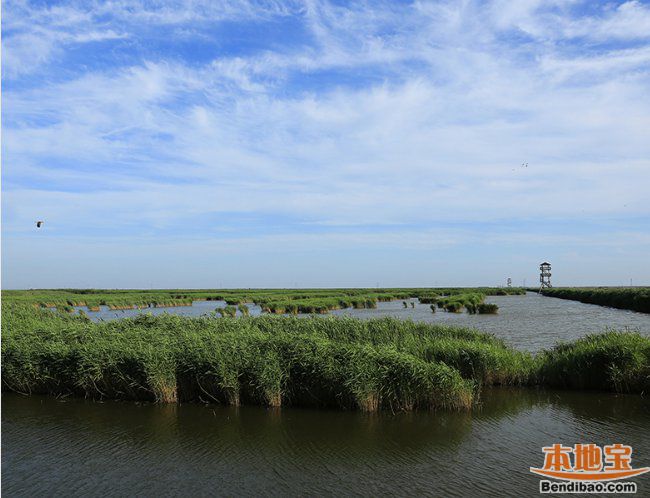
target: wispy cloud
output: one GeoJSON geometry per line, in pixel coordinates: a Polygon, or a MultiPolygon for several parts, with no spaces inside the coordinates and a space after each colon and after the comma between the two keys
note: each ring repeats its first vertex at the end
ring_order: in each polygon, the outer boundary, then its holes
{"type": "MultiPolygon", "coordinates": [[[[255,220],[229,229],[230,243],[258,247],[258,256],[264,258],[272,224],[275,238],[307,250],[325,242],[331,252],[374,246],[395,254],[438,247],[436,240],[465,254],[483,243],[500,243],[511,252],[515,244],[504,226],[559,222],[590,229],[578,239],[556,238],[559,247],[584,247],[622,233],[616,226],[626,220],[626,241],[650,249],[645,234],[650,213],[646,198],[650,177],[650,50],[648,5],[638,2],[599,5],[578,1],[494,2],[419,1],[397,7],[393,2],[338,4],[322,1],[294,2],[67,2],[54,6],[12,1],[3,5],[3,228],[9,284],[27,264],[18,254],[28,242],[32,220],[44,215],[60,237],[129,240],[141,233],[160,241],[202,232],[198,248],[225,243],[215,226],[239,212],[255,220]],[[363,232],[356,237],[338,230],[351,225],[363,232]]],[[[521,229],[533,241],[534,229],[521,229]]]]}

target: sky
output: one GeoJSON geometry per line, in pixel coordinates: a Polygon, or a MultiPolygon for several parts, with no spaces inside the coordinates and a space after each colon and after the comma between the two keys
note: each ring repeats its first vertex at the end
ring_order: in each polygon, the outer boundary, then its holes
{"type": "Polygon", "coordinates": [[[2,288],[156,288],[470,286],[475,285],[538,284],[540,262],[553,264],[553,285],[650,285],[650,1],[596,2],[586,0],[396,1],[124,1],[4,1],[2,5],[2,288]]]}

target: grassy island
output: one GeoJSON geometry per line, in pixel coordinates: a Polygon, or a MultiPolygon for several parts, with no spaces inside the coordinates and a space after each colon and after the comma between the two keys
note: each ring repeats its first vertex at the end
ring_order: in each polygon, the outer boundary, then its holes
{"type": "Polygon", "coordinates": [[[2,319],[2,388],[25,394],[31,393],[170,402],[188,401],[275,406],[312,406],[371,411],[382,410],[445,409],[468,410],[478,401],[482,386],[507,385],[605,389],[620,392],[650,392],[650,339],[637,334],[612,332],[562,345],[534,356],[511,348],[495,337],[475,330],[404,321],[389,318],[369,320],[315,316],[306,318],[266,316],[233,318],[230,311],[222,318],[190,318],[170,315],[150,316],[96,323],[84,317],[22,304],[4,303],[2,319]]]}

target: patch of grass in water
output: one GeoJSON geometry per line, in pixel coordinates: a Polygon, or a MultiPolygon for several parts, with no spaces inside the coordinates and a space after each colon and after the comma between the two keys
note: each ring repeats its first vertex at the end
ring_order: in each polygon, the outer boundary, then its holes
{"type": "Polygon", "coordinates": [[[229,305],[228,305],[223,308],[216,308],[215,311],[223,317],[236,317],[237,307],[229,305]]]}
{"type": "Polygon", "coordinates": [[[477,310],[479,314],[497,314],[499,309],[498,305],[489,303],[482,303],[478,305],[477,310]]]}

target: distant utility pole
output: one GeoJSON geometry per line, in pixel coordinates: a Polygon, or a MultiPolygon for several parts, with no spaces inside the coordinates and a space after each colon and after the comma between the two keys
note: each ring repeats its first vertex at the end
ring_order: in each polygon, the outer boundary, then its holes
{"type": "Polygon", "coordinates": [[[552,288],[550,277],[551,279],[551,265],[547,262],[543,262],[540,266],[540,294],[542,289],[547,288],[552,288]]]}

